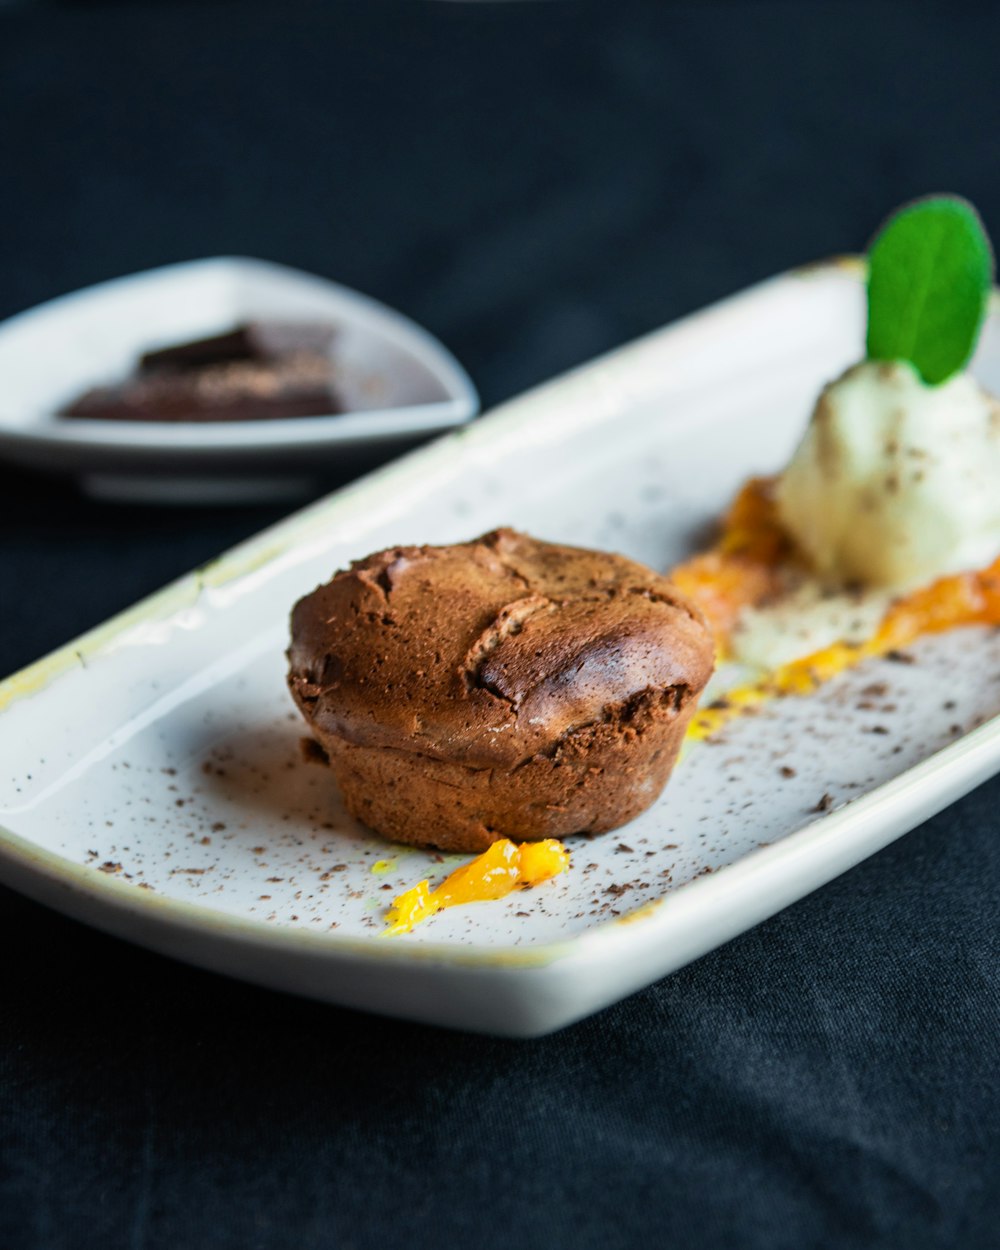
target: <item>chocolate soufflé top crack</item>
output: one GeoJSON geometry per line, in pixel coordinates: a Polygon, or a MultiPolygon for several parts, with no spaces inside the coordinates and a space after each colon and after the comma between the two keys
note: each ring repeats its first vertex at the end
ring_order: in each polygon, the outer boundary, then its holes
{"type": "Polygon", "coordinates": [[[587,726],[625,717],[652,698],[686,703],[703,689],[713,667],[712,641],[699,613],[666,578],[622,556],[545,543],[504,527],[465,544],[442,547],[397,547],[365,558],[298,602],[292,613],[289,685],[298,706],[322,740],[332,735],[354,745],[403,751],[472,768],[513,770],[533,758],[551,754],[568,734],[587,726]]]}

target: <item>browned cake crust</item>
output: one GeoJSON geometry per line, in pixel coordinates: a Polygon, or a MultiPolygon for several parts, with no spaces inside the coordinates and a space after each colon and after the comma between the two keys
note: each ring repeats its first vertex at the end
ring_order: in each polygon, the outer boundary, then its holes
{"type": "Polygon", "coordinates": [[[713,668],[713,642],[700,614],[667,579],[621,556],[545,543],[503,528],[467,543],[444,547],[398,547],[369,556],[301,600],[293,608],[289,682],[292,695],[328,757],[350,812],[389,839],[450,850],[480,851],[502,836],[528,840],[610,830],[635,817],[655,800],[669,777],[691,714],[713,668]]]}

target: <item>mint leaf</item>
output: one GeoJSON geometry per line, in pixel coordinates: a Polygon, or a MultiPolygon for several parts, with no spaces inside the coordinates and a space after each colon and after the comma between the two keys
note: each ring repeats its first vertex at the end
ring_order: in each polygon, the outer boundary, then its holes
{"type": "Polygon", "coordinates": [[[927,384],[937,385],[962,369],[975,348],[993,279],[993,255],[986,232],[973,206],[956,196],[936,196],[916,201],[893,213],[869,247],[867,355],[870,360],[909,360],[927,384]]]}

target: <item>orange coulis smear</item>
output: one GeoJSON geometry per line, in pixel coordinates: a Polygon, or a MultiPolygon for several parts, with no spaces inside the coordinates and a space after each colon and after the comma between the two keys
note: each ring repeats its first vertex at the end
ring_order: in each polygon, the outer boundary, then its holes
{"type": "Polygon", "coordinates": [[[432,890],[427,879],[395,898],[387,917],[386,935],[405,933],[446,907],[501,898],[517,889],[538,884],[562,873],[569,865],[569,855],[562,843],[554,839],[517,844],[507,839],[500,839],[481,855],[452,872],[439,886],[432,890]]]}
{"type": "MultiPolygon", "coordinates": [[[[923,635],[971,625],[1000,625],[1000,558],[985,569],[943,576],[923,588],[903,595],[891,604],[874,634],[862,644],[838,642],[779,667],[757,682],[736,688],[695,714],[687,735],[695,740],[710,737],[732,719],[774,697],[805,694],[860,662],[899,651],[923,635]]],[[[774,479],[758,478],[747,481],[724,519],[720,538],[713,548],[677,566],[670,575],[675,584],[700,607],[713,633],[719,658],[726,659],[732,632],[743,611],[780,597],[804,569],[791,541],[780,525],[774,495],[774,479]]]]}
{"type": "Polygon", "coordinates": [[[791,572],[798,567],[793,545],[780,524],[773,498],[773,479],[753,478],[744,485],[723,520],[720,536],[713,547],[675,567],[669,575],[676,586],[699,606],[714,636],[719,659],[726,655],[729,638],[742,612],[780,594],[785,587],[791,572]]]}

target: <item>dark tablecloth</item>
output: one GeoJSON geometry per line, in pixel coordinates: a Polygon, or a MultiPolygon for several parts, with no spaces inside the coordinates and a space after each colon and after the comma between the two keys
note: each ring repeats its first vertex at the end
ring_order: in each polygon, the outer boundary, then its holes
{"type": "MultiPolygon", "coordinates": [[[[998,781],[982,788],[864,865],[719,951],[599,1016],[539,1042],[511,1042],[451,1034],[298,1001],[189,969],[90,931],[7,892],[0,895],[0,1247],[575,1247],[995,1247],[1000,1245],[1000,1031],[998,781]]],[[[399,306],[442,337],[471,370],[488,404],[768,274],[834,252],[861,248],[884,211],[909,196],[941,188],[968,194],[1000,237],[997,82],[1000,12],[976,5],[660,3],[218,3],[0,5],[0,316],[92,281],[173,260],[220,253],[260,255],[330,275],[399,306]]],[[[10,672],[277,517],[279,509],[165,511],[88,503],[59,481],[0,471],[0,671],[10,672]]]]}

